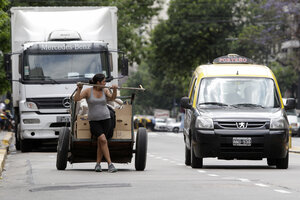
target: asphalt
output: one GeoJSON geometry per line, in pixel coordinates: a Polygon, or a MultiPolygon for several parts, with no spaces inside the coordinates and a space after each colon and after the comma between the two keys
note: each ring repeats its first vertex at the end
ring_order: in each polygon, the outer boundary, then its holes
{"type": "MultiPolygon", "coordinates": [[[[15,140],[13,140],[14,134],[13,132],[4,131],[0,131],[0,179],[2,178],[1,173],[2,175],[2,172],[5,168],[5,160],[7,156],[8,153],[9,155],[9,150],[10,148],[14,149],[14,144],[11,143],[15,140]]],[[[295,153],[299,153],[300,155],[300,146],[294,146],[292,145],[291,149],[290,147],[290,152],[295,153]]]]}

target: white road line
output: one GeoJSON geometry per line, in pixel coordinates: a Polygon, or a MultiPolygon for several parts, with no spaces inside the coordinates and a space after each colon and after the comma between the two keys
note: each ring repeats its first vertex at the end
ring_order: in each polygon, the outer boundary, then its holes
{"type": "Polygon", "coordinates": [[[243,182],[252,182],[248,179],[243,178],[239,178],[237,179],[243,182]]]}
{"type": "Polygon", "coordinates": [[[180,166],[186,166],[184,164],[178,163],[175,165],[180,166]]]}
{"type": "Polygon", "coordinates": [[[200,173],[206,173],[206,171],[204,170],[196,170],[200,173]]]}
{"type": "Polygon", "coordinates": [[[275,190],[273,191],[286,194],[290,194],[291,192],[284,190],[275,190]]]}
{"type": "Polygon", "coordinates": [[[220,175],[212,174],[208,174],[208,176],[215,177],[219,176],[220,175]]]}
{"type": "Polygon", "coordinates": [[[255,183],[256,186],[265,187],[269,187],[271,186],[260,183],[255,183]]]}
{"type": "Polygon", "coordinates": [[[164,158],[161,160],[168,161],[169,161],[169,159],[164,158]]]}

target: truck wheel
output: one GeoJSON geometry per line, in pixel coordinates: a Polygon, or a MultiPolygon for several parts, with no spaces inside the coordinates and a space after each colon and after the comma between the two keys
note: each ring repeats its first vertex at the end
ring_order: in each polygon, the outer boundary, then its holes
{"type": "Polygon", "coordinates": [[[28,140],[24,140],[20,139],[20,148],[21,152],[30,152],[32,149],[32,141],[28,140]]]}
{"type": "Polygon", "coordinates": [[[191,164],[191,150],[189,150],[186,146],[185,144],[185,164],[186,166],[190,166],[191,164]]]}
{"type": "Polygon", "coordinates": [[[194,168],[202,168],[203,166],[203,158],[197,158],[194,153],[194,151],[192,145],[191,146],[191,167],[194,168]]]}
{"type": "Polygon", "coordinates": [[[142,171],[144,170],[146,165],[147,147],[147,133],[145,128],[138,128],[136,139],[136,148],[135,163],[135,167],[137,171],[142,171]]]}
{"type": "Polygon", "coordinates": [[[276,164],[276,159],[273,159],[267,158],[267,162],[268,166],[275,166],[276,164]]]}
{"type": "Polygon", "coordinates": [[[20,128],[20,124],[17,124],[15,127],[15,132],[14,130],[15,134],[15,146],[17,150],[20,150],[20,138],[19,140],[20,136],[19,132],[20,128]]]}
{"type": "Polygon", "coordinates": [[[59,138],[58,140],[57,151],[56,168],[59,170],[65,170],[65,169],[67,165],[68,154],[69,148],[69,138],[70,132],[69,128],[65,127],[61,129],[59,133],[59,138]]]}
{"type": "Polygon", "coordinates": [[[179,131],[179,128],[178,127],[174,127],[172,131],[176,133],[180,132],[179,131]]]}
{"type": "Polygon", "coordinates": [[[289,160],[289,152],[287,152],[287,154],[285,158],[279,159],[276,160],[276,168],[279,169],[286,169],[288,168],[289,160]]]}

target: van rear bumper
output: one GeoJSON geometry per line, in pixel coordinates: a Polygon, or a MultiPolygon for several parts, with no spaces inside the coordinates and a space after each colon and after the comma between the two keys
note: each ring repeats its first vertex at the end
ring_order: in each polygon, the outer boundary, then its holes
{"type": "Polygon", "coordinates": [[[288,131],[284,130],[271,130],[273,131],[265,130],[233,130],[195,130],[192,139],[192,146],[194,149],[194,153],[196,157],[204,158],[205,157],[216,157],[220,159],[239,159],[260,160],[264,158],[284,158],[288,151],[288,131]],[[233,146],[233,137],[244,137],[251,138],[251,146],[233,146]]]}

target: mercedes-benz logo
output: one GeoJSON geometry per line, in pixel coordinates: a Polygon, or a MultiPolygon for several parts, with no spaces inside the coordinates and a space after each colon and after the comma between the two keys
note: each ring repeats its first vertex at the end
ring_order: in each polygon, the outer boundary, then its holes
{"type": "Polygon", "coordinates": [[[236,125],[238,129],[246,129],[248,124],[247,122],[236,122],[236,125]]]}
{"type": "Polygon", "coordinates": [[[62,105],[66,108],[70,108],[70,98],[68,97],[64,98],[62,101],[62,105]]]}

